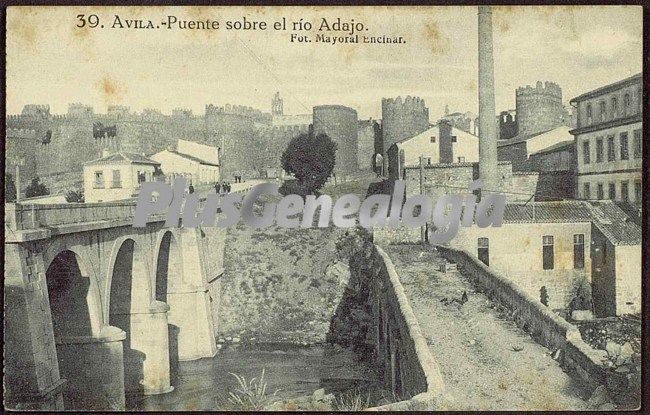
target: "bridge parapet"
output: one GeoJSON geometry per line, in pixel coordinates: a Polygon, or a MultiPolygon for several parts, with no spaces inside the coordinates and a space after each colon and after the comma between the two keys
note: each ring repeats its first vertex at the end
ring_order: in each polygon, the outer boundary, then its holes
{"type": "Polygon", "coordinates": [[[121,221],[132,220],[135,212],[136,204],[134,200],[119,202],[83,203],[48,204],[21,204],[9,203],[5,204],[5,226],[13,230],[29,230],[66,225],[89,223],[101,221],[121,221]]]}

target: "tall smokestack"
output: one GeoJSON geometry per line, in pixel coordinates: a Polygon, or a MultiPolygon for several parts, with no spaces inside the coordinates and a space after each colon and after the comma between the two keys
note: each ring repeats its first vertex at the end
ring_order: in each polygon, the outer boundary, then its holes
{"type": "Polygon", "coordinates": [[[496,123],[494,93],[494,74],[492,28],[492,15],[491,6],[478,6],[478,38],[479,60],[479,158],[479,177],[482,181],[482,189],[496,191],[499,185],[498,181],[496,123]]]}

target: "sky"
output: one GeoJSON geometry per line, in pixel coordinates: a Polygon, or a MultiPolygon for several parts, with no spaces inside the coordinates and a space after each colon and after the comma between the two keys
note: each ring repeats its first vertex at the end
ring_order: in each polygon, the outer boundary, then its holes
{"type": "MultiPolygon", "coordinates": [[[[345,7],[73,7],[9,7],[7,14],[7,114],[19,114],[25,104],[49,104],[53,114],[65,114],[69,103],[77,102],[93,106],[96,113],[105,113],[108,105],[125,105],[138,112],[145,108],[156,108],[169,115],[174,108],[189,108],[197,115],[204,114],[205,105],[242,104],[270,112],[272,98],[277,90],[284,99],[284,114],[310,113],[313,105],[338,104],[356,108],[360,118],[381,118],[381,97],[418,96],[425,100],[433,122],[443,115],[446,104],[452,112],[478,112],[477,6],[345,7]],[[325,18],[330,25],[337,20],[364,24],[363,36],[401,36],[406,43],[380,45],[315,43],[317,34],[345,35],[341,32],[317,31],[325,18]],[[218,30],[136,29],[110,28],[117,14],[122,19],[151,19],[155,26],[173,15],[179,20],[217,20],[221,26],[218,30]],[[282,20],[312,22],[312,31],[271,31],[272,24],[282,20]],[[268,30],[226,30],[225,23],[246,20],[267,22],[268,30]],[[104,28],[77,28],[79,14],[97,14],[104,28]],[[291,33],[308,35],[313,43],[290,42],[291,33]]],[[[550,80],[561,85],[564,102],[583,93],[642,71],[642,8],[635,6],[492,6],[496,110],[515,109],[515,88],[550,80]]]]}

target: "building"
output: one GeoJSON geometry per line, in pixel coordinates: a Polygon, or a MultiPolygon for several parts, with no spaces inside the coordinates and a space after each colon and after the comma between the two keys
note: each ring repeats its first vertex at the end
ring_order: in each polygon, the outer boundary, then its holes
{"type": "Polygon", "coordinates": [[[400,97],[394,98],[382,98],[382,134],[383,144],[382,153],[385,161],[387,152],[391,145],[395,143],[400,142],[407,138],[412,137],[429,129],[430,128],[429,115],[429,110],[426,106],[424,100],[418,97],[407,96],[404,100],[400,97]]]}
{"type": "Polygon", "coordinates": [[[630,202],[640,206],[642,198],[642,81],[641,73],[575,97],[569,102],[576,108],[577,118],[577,127],[570,132],[575,138],[577,157],[577,186],[576,197],[588,200],[598,200],[607,199],[630,202]]]}
{"type": "Polygon", "coordinates": [[[453,126],[450,122],[442,120],[435,126],[419,134],[392,145],[387,151],[389,170],[389,177],[394,180],[404,177],[403,169],[407,166],[415,166],[420,164],[420,156],[424,157],[423,161],[425,165],[478,162],[479,158],[478,149],[478,137],[453,126]]]}
{"type": "Polygon", "coordinates": [[[542,299],[542,290],[550,309],[572,311],[578,309],[592,310],[596,316],[602,317],[641,312],[641,228],[630,220],[621,208],[611,202],[562,201],[558,202],[532,202],[525,204],[506,204],[502,227],[461,227],[457,236],[449,243],[455,247],[464,250],[511,280],[533,297],[542,299]]]}
{"type": "MultiPolygon", "coordinates": [[[[561,125],[550,130],[533,134],[523,135],[513,138],[505,140],[499,140],[497,152],[499,161],[508,161],[512,162],[514,171],[543,171],[534,169],[531,160],[531,156],[568,141],[573,141],[573,137],[570,132],[571,128],[567,126],[561,125]]],[[[552,170],[558,170],[561,166],[552,166],[552,170]]],[[[571,159],[563,162],[572,163],[571,159]]]]}
{"type": "Polygon", "coordinates": [[[219,159],[219,149],[214,147],[194,142],[179,139],[177,145],[177,150],[166,149],[155,154],[149,158],[159,163],[163,174],[166,176],[166,180],[171,181],[177,177],[182,177],[187,179],[191,184],[210,183],[215,183],[220,180],[219,159]]]}
{"type": "Polygon", "coordinates": [[[445,115],[440,119],[447,121],[454,127],[461,130],[474,135],[477,135],[477,122],[476,124],[477,115],[473,113],[469,112],[463,113],[459,112],[449,113],[449,109],[448,106],[445,106],[445,115]]]}
{"type": "Polygon", "coordinates": [[[98,159],[87,162],[83,165],[84,193],[85,203],[103,202],[128,199],[136,197],[142,182],[153,181],[160,163],[138,154],[122,152],[108,154],[98,159]]]}

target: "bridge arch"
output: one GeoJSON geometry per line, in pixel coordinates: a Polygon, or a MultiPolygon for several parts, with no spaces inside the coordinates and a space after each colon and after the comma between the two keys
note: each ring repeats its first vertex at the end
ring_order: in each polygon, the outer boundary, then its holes
{"type": "Polygon", "coordinates": [[[61,249],[63,245],[53,247],[44,258],[46,269],[46,280],[54,333],[57,363],[60,375],[69,382],[62,395],[65,409],[124,409],[124,391],[122,369],[122,343],[124,332],[116,328],[107,326],[103,318],[101,296],[96,276],[76,249],[61,249]],[[106,386],[102,389],[95,387],[100,383],[106,386]]]}
{"type": "Polygon", "coordinates": [[[211,317],[208,312],[208,305],[207,290],[202,282],[204,277],[200,263],[200,240],[195,229],[184,229],[178,230],[162,229],[158,235],[153,262],[155,269],[155,300],[167,302],[170,310],[168,315],[172,363],[178,360],[191,360],[212,356],[216,353],[216,347],[211,317]]]}
{"type": "Polygon", "coordinates": [[[142,394],[156,394],[170,391],[169,372],[167,314],[168,308],[166,304],[154,301],[151,287],[150,268],[150,250],[146,248],[147,244],[130,237],[121,237],[114,242],[107,274],[107,304],[109,324],[124,330],[126,337],[123,347],[124,359],[124,381],[127,399],[142,394]]]}

